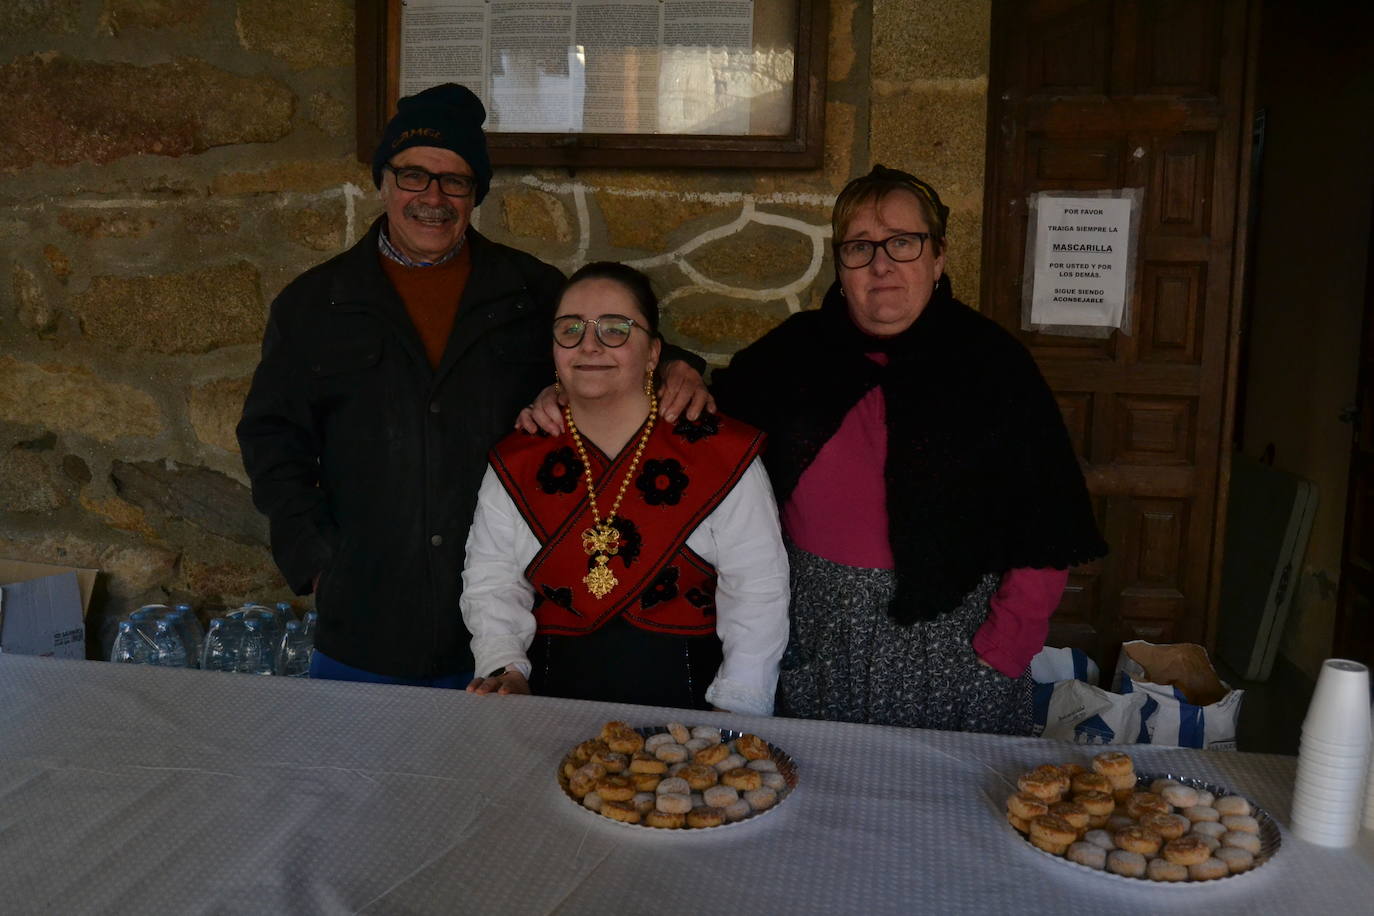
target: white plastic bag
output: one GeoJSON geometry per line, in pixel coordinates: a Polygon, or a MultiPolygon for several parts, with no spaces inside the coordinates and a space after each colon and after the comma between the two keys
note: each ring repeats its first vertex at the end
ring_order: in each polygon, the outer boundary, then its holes
{"type": "Polygon", "coordinates": [[[1244,691],[1231,688],[1219,679],[1203,647],[1193,644],[1158,645],[1138,640],[1122,644],[1114,683],[1121,694],[1145,697],[1141,712],[1146,735],[1141,742],[1213,750],[1236,750],[1236,732],[1244,691]]]}
{"type": "Polygon", "coordinates": [[[1126,744],[1139,742],[1141,733],[1141,709],[1147,699],[1141,694],[1125,697],[1095,687],[1100,670],[1081,649],[1046,647],[1032,659],[1031,670],[1035,682],[1035,717],[1033,734],[1052,739],[1084,744],[1126,744]]]}
{"type": "Polygon", "coordinates": [[[1054,683],[1072,679],[1095,685],[1099,683],[1099,667],[1082,649],[1045,646],[1031,661],[1031,673],[1033,680],[1039,683],[1054,683]]]}
{"type": "Polygon", "coordinates": [[[1037,685],[1035,734],[1041,737],[1081,744],[1129,744],[1139,742],[1142,734],[1142,710],[1147,698],[1141,693],[1125,696],[1114,694],[1078,680],[1068,680],[1050,684],[1037,685]]]}

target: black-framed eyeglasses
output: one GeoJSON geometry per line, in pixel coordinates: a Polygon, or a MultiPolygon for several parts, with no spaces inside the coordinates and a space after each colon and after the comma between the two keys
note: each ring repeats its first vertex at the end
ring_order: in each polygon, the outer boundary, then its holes
{"type": "Polygon", "coordinates": [[[567,315],[556,318],[553,323],[552,334],[554,342],[561,347],[569,349],[579,346],[583,340],[588,324],[594,326],[596,338],[605,347],[616,348],[626,344],[634,328],[639,327],[649,333],[647,329],[630,317],[613,314],[607,314],[594,319],[571,315],[567,315]]]}
{"type": "Polygon", "coordinates": [[[881,240],[856,239],[839,243],[835,246],[836,257],[842,266],[849,269],[856,269],[868,266],[874,259],[878,249],[882,249],[891,260],[898,262],[910,262],[920,258],[930,234],[926,232],[898,233],[881,240]]]}
{"type": "Polygon", "coordinates": [[[477,183],[472,176],[454,173],[435,174],[421,168],[406,166],[398,167],[388,163],[383,166],[393,173],[397,187],[408,192],[422,192],[428,189],[431,183],[437,180],[442,193],[451,197],[466,197],[471,196],[477,183]]]}

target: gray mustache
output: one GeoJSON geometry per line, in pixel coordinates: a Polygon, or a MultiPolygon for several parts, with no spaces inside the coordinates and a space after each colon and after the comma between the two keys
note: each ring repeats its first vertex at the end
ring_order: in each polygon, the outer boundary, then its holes
{"type": "Polygon", "coordinates": [[[457,210],[451,206],[431,206],[418,201],[413,201],[405,207],[405,213],[408,217],[418,219],[448,219],[453,220],[457,218],[457,210]]]}

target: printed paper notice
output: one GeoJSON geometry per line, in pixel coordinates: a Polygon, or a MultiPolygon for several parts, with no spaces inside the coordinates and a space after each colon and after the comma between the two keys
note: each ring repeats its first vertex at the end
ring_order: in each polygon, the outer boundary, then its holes
{"type": "Polygon", "coordinates": [[[771,114],[778,107],[787,114],[790,83],[778,80],[776,68],[792,73],[791,56],[780,57],[774,48],[753,48],[754,4],[749,0],[408,0],[402,11],[400,95],[408,95],[449,80],[467,85],[484,101],[488,116],[485,129],[496,132],[748,135],[756,99],[778,97],[784,104],[758,107],[771,114]]]}
{"type": "Polygon", "coordinates": [[[1033,291],[1031,318],[1032,325],[1054,325],[1120,327],[1126,301],[1133,200],[1126,198],[1091,197],[1082,198],[1041,195],[1038,199],[1036,210],[1033,291]]]}
{"type": "Polygon", "coordinates": [[[409,0],[402,22],[400,96],[408,96],[443,82],[457,82],[473,88],[480,96],[487,67],[487,4],[482,0],[409,0]]]}

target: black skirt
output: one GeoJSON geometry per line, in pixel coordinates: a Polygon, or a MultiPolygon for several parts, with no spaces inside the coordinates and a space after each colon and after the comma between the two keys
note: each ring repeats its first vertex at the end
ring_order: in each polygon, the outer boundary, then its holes
{"type": "Polygon", "coordinates": [[[537,695],[667,707],[708,709],[705,692],[722,663],[722,646],[717,636],[687,637],[655,633],[633,626],[617,616],[593,633],[579,636],[537,635],[527,655],[531,664],[531,690],[537,695]]]}

